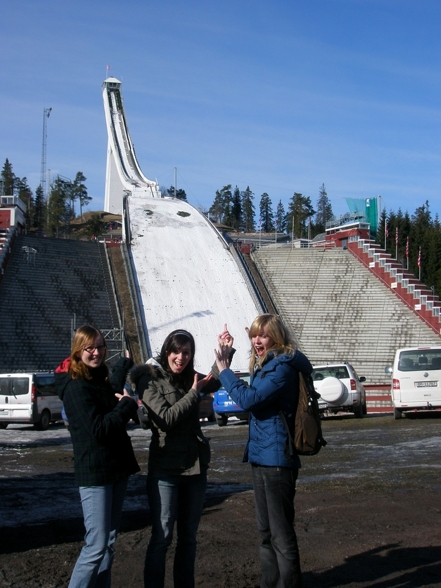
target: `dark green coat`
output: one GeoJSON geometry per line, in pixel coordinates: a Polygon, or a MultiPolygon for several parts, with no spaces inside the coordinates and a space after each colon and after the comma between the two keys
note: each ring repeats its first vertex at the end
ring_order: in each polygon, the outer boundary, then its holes
{"type": "MultiPolygon", "coordinates": [[[[152,437],[149,449],[149,471],[173,474],[191,475],[198,474],[208,468],[210,457],[210,450],[208,441],[202,434],[199,418],[199,393],[192,388],[188,390],[181,387],[176,379],[162,369],[160,365],[154,360],[149,360],[149,363],[137,366],[130,371],[130,379],[135,384],[137,393],[142,400],[148,411],[152,430],[152,437]]],[[[221,384],[217,380],[217,388],[221,384]]]]}

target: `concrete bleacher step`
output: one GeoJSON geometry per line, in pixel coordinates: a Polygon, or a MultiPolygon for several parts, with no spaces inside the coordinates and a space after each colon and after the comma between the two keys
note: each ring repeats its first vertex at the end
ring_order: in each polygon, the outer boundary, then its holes
{"type": "Polygon", "coordinates": [[[107,264],[103,262],[104,250],[102,245],[87,242],[22,236],[18,237],[0,287],[0,314],[2,325],[0,336],[0,349],[8,348],[8,353],[0,354],[0,369],[9,371],[15,369],[52,369],[70,350],[72,321],[76,318],[76,326],[88,322],[100,328],[119,328],[118,315],[107,264]],[[37,251],[32,257],[23,255],[23,247],[30,247],[37,251]],[[26,353],[23,348],[23,340],[26,345],[26,353]],[[41,358],[41,348],[45,352],[41,358]]]}
{"type": "Polygon", "coordinates": [[[340,249],[329,250],[295,249],[288,247],[271,248],[267,247],[253,252],[253,259],[282,317],[294,333],[300,333],[300,345],[313,362],[319,357],[322,361],[326,357],[352,361],[359,373],[370,370],[369,379],[379,384],[390,381],[384,372],[385,366],[391,364],[396,348],[425,342],[429,344],[441,344],[440,337],[422,321],[387,288],[347,251],[340,249]]]}

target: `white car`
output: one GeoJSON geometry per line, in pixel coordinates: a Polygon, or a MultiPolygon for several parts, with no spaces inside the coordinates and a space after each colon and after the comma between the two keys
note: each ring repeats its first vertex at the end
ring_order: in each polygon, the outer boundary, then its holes
{"type": "Polygon", "coordinates": [[[367,413],[366,404],[366,393],[362,382],[366,381],[366,377],[359,377],[353,367],[347,362],[338,362],[314,366],[312,376],[315,389],[321,396],[318,400],[320,412],[325,413],[352,412],[356,418],[360,418],[367,413]]]}
{"type": "Polygon", "coordinates": [[[404,415],[421,411],[441,411],[441,346],[427,346],[413,347],[398,349],[395,354],[394,365],[386,368],[386,373],[392,374],[392,381],[391,394],[394,407],[394,418],[399,419],[404,415]]]}
{"type": "Polygon", "coordinates": [[[10,424],[33,424],[36,429],[45,431],[51,423],[62,419],[61,413],[64,405],[56,393],[54,372],[38,372],[20,373],[22,372],[0,374],[0,429],[4,429],[10,424]]]}

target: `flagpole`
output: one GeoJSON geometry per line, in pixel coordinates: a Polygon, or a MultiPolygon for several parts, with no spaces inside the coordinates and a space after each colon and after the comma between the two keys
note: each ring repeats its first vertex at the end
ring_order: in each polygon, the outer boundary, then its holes
{"type": "Polygon", "coordinates": [[[406,244],[406,269],[409,270],[409,237],[407,237],[406,244]]]}
{"type": "Polygon", "coordinates": [[[419,248],[418,259],[419,277],[420,282],[421,280],[421,246],[419,248]]]}
{"type": "Polygon", "coordinates": [[[292,244],[292,250],[294,246],[294,244],[293,246],[294,238],[294,214],[293,212],[292,219],[292,240],[291,238],[292,244]]]}

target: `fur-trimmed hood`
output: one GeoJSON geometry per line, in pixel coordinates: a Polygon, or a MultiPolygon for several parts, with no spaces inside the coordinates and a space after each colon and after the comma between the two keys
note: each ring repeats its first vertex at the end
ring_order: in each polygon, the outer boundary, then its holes
{"type": "Polygon", "coordinates": [[[133,385],[137,386],[141,378],[146,377],[150,379],[165,376],[165,371],[156,359],[151,358],[144,364],[137,364],[130,370],[129,374],[129,378],[133,385]]]}

